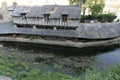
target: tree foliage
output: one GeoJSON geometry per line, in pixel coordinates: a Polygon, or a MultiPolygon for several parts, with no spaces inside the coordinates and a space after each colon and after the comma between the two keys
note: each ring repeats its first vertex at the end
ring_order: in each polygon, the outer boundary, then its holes
{"type": "Polygon", "coordinates": [[[88,0],[89,5],[88,3],[89,8],[91,11],[92,15],[97,16],[98,14],[103,12],[103,9],[105,5],[105,0],[88,0]]]}
{"type": "Polygon", "coordinates": [[[90,9],[92,13],[92,15],[93,15],[97,16],[98,14],[103,12],[103,9],[104,5],[98,4],[94,4],[94,5],[90,7],[90,9]]]}
{"type": "Polygon", "coordinates": [[[69,0],[71,5],[76,4],[77,4],[82,1],[83,5],[87,0],[69,0]]]}
{"type": "Polygon", "coordinates": [[[87,8],[89,8],[92,14],[93,15],[97,15],[102,12],[105,5],[105,0],[70,0],[70,4],[72,5],[73,4],[80,4],[81,1],[82,3],[81,2],[82,9],[83,15],[84,15],[87,8]]]}
{"type": "Polygon", "coordinates": [[[79,2],[79,0],[69,0],[69,1],[71,5],[78,4],[79,2]]]}

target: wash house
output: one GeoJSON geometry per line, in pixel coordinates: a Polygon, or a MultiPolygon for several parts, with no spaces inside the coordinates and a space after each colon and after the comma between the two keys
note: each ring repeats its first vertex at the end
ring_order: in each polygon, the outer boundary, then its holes
{"type": "Polygon", "coordinates": [[[23,6],[19,6],[13,11],[12,15],[13,23],[18,27],[33,28],[37,29],[38,28],[53,29],[75,29],[79,26],[80,12],[80,7],[75,5],[46,5],[42,6],[38,6],[30,7],[23,6]]]}

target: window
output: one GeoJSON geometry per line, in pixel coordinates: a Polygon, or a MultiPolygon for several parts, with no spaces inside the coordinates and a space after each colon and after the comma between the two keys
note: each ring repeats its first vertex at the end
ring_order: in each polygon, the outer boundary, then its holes
{"type": "Polygon", "coordinates": [[[62,15],[62,20],[63,22],[67,22],[68,18],[68,16],[69,15],[66,14],[62,15]]]}
{"type": "Polygon", "coordinates": [[[27,14],[25,13],[21,13],[22,19],[26,19],[25,15],[27,14]]]}
{"type": "Polygon", "coordinates": [[[3,20],[3,16],[4,15],[0,14],[0,20],[3,20]]]}
{"type": "Polygon", "coordinates": [[[48,22],[49,20],[49,18],[50,14],[44,14],[44,21],[48,22]]]}

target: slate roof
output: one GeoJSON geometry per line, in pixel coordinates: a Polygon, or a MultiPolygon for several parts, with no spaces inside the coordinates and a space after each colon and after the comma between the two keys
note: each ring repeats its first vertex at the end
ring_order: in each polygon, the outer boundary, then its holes
{"type": "Polygon", "coordinates": [[[48,14],[50,10],[51,10],[55,7],[52,5],[49,5],[45,6],[36,6],[31,8],[29,12],[28,12],[26,16],[29,17],[43,17],[44,14],[48,14]]]}
{"type": "Polygon", "coordinates": [[[75,6],[58,6],[58,8],[55,12],[51,14],[50,18],[60,18],[61,16],[61,14],[68,14],[69,15],[68,18],[72,18],[75,19],[80,17],[80,8],[75,6]]]}
{"type": "Polygon", "coordinates": [[[44,14],[50,14],[50,18],[61,18],[61,15],[64,14],[68,14],[68,18],[73,19],[79,19],[80,15],[80,7],[73,5],[45,5],[43,6],[39,6],[29,7],[21,6],[17,7],[13,13],[12,12],[12,16],[20,16],[20,13],[27,11],[26,14],[27,12],[26,17],[43,17],[44,14]]]}
{"type": "Polygon", "coordinates": [[[20,14],[24,12],[25,13],[30,12],[28,11],[32,8],[23,6],[19,6],[13,11],[12,16],[22,16],[20,14]]]}
{"type": "Polygon", "coordinates": [[[12,6],[10,6],[6,8],[8,9],[6,10],[10,11],[14,11],[14,7],[12,6]]]}

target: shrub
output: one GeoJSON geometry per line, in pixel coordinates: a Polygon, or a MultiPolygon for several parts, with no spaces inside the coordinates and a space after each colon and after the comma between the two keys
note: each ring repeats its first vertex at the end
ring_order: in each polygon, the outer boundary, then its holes
{"type": "Polygon", "coordinates": [[[86,16],[81,15],[81,22],[85,22],[85,20],[89,20],[96,19],[96,17],[92,15],[84,15],[86,16]]]}
{"type": "Polygon", "coordinates": [[[117,16],[113,13],[109,13],[107,14],[99,14],[97,17],[98,21],[101,22],[113,22],[114,20],[117,16]]]}
{"type": "Polygon", "coordinates": [[[113,13],[110,13],[106,14],[100,14],[96,16],[91,15],[87,15],[83,16],[82,14],[81,18],[81,22],[85,22],[85,20],[90,20],[97,19],[99,23],[100,22],[103,22],[101,23],[106,22],[113,22],[114,20],[117,16],[113,13]]]}

